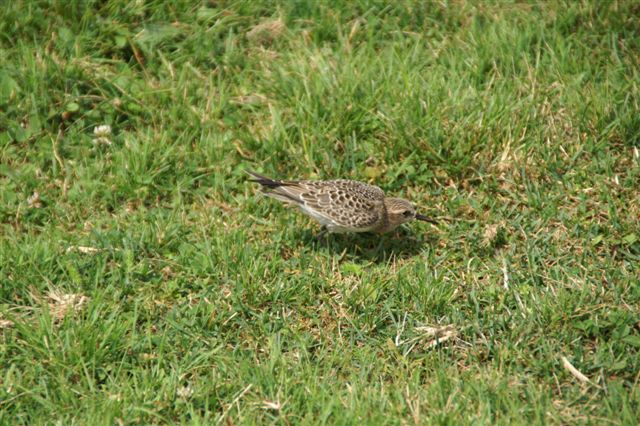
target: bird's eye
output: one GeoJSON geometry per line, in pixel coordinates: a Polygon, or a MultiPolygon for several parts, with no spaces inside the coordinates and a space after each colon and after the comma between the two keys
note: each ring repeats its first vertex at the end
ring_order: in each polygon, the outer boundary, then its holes
{"type": "Polygon", "coordinates": [[[403,216],[408,217],[412,216],[412,212],[408,210],[407,210],[403,212],[403,216]]]}

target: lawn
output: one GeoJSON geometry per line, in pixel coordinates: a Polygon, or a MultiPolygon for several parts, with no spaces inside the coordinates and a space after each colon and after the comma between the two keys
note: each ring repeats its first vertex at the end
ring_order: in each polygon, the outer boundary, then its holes
{"type": "Polygon", "coordinates": [[[144,1],[140,0],[60,1],[13,0],[0,6],[0,424],[504,424],[638,424],[640,413],[640,1],[509,2],[505,1],[144,1]],[[317,239],[318,225],[296,211],[259,195],[244,169],[280,178],[350,178],[372,183],[419,206],[419,212],[439,219],[440,225],[414,222],[389,235],[335,235],[317,239]]]}

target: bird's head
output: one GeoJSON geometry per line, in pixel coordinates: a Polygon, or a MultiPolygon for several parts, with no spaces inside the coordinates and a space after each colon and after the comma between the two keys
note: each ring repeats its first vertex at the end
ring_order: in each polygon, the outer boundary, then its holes
{"type": "Polygon", "coordinates": [[[388,231],[404,223],[414,220],[420,220],[436,224],[436,221],[426,216],[417,213],[413,204],[406,200],[398,198],[385,198],[385,205],[388,218],[389,227],[388,231]]]}

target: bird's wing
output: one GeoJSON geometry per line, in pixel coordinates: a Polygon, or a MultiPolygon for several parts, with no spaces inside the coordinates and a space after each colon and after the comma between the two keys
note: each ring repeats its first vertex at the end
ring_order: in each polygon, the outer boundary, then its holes
{"type": "Polygon", "coordinates": [[[291,181],[275,180],[251,171],[246,172],[253,177],[252,181],[262,185],[262,191],[266,195],[287,203],[297,205],[316,219],[324,223],[329,223],[348,228],[363,228],[372,227],[381,221],[384,210],[384,193],[380,188],[357,181],[347,180],[315,181],[291,181]]]}
{"type": "Polygon", "coordinates": [[[285,181],[272,179],[252,171],[247,171],[254,179],[250,180],[256,182],[262,185],[262,193],[285,203],[299,206],[303,211],[324,225],[341,225],[328,213],[327,209],[330,199],[329,194],[323,190],[325,186],[323,181],[285,181]]]}
{"type": "Polygon", "coordinates": [[[332,181],[303,181],[299,183],[299,187],[307,189],[299,194],[305,206],[328,216],[332,221],[341,226],[353,228],[364,228],[372,226],[380,221],[383,209],[384,193],[380,188],[357,181],[345,180],[334,180],[332,181]]]}

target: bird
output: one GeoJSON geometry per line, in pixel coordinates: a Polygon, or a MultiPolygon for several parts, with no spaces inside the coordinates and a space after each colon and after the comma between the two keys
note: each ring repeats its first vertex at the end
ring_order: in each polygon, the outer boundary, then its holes
{"type": "Polygon", "coordinates": [[[371,232],[380,234],[389,232],[404,223],[416,220],[437,224],[436,220],[418,213],[411,202],[402,198],[387,197],[382,189],[376,186],[354,180],[341,179],[329,180],[278,180],[267,177],[250,170],[245,171],[253,178],[249,181],[260,184],[263,194],[288,204],[299,207],[302,212],[319,222],[322,226],[319,236],[326,233],[371,232]]]}

